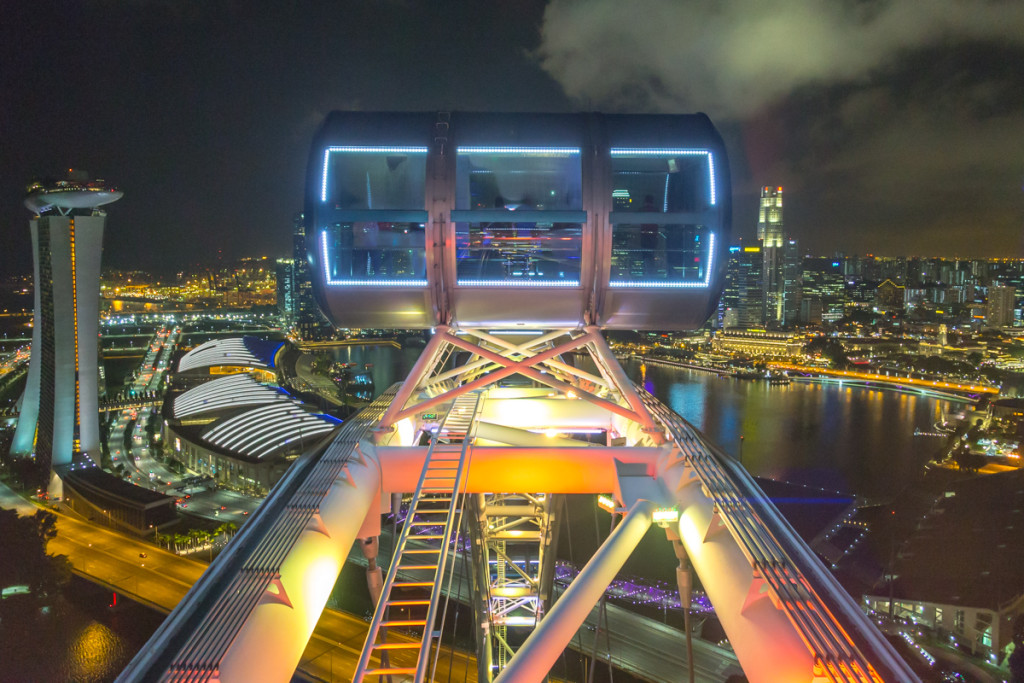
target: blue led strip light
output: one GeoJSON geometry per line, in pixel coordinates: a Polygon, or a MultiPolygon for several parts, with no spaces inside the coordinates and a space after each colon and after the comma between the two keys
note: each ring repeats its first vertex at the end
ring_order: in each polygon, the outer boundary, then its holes
{"type": "Polygon", "coordinates": [[[544,147],[457,147],[457,154],[507,154],[547,156],[554,155],[580,155],[580,148],[544,147]]]}
{"type": "Polygon", "coordinates": [[[705,277],[703,281],[693,282],[670,282],[648,281],[610,281],[608,286],[616,288],[705,288],[709,286],[712,274],[714,264],[715,244],[715,237],[714,233],[709,233],[709,244],[707,264],[705,271],[705,277]]]}
{"type": "Polygon", "coordinates": [[[425,147],[407,147],[383,146],[379,147],[367,146],[334,146],[325,148],[322,177],[321,200],[326,202],[327,188],[328,165],[330,153],[367,153],[390,154],[426,154],[429,150],[425,147]]]}
{"type": "Polygon", "coordinates": [[[713,154],[710,150],[688,149],[668,149],[611,148],[610,153],[612,157],[660,156],[668,157],[673,156],[691,156],[706,155],[708,164],[710,186],[709,193],[709,199],[712,206],[716,205],[716,193],[715,170],[713,154]]]}
{"type": "Polygon", "coordinates": [[[578,280],[514,280],[510,279],[496,280],[476,280],[460,279],[456,281],[459,286],[482,287],[503,287],[507,286],[534,287],[578,287],[580,284],[578,280]]]}
{"type": "Polygon", "coordinates": [[[335,280],[330,277],[328,258],[327,231],[321,232],[321,254],[323,263],[324,275],[324,280],[327,285],[334,286],[359,286],[382,287],[424,287],[428,284],[426,280],[419,279],[401,280],[335,280]]]}

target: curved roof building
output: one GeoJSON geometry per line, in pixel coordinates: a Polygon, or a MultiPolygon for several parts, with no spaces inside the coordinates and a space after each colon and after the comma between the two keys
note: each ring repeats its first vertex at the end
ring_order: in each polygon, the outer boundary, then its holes
{"type": "Polygon", "coordinates": [[[261,369],[273,368],[276,353],[283,346],[283,342],[266,341],[252,336],[247,336],[239,338],[215,339],[195,347],[180,358],[177,371],[182,372],[204,368],[227,366],[246,367],[261,369]]]}
{"type": "Polygon", "coordinates": [[[259,383],[248,373],[238,373],[207,382],[174,397],[171,414],[174,419],[181,420],[241,408],[247,408],[274,403],[299,403],[282,390],[259,383]]]}
{"type": "Polygon", "coordinates": [[[165,405],[167,441],[174,444],[175,456],[191,469],[209,475],[230,486],[263,492],[269,489],[285,471],[288,461],[296,457],[301,449],[309,446],[336,430],[341,421],[327,415],[311,411],[281,388],[260,383],[248,373],[240,372],[203,383],[180,394],[165,405]]]}
{"type": "Polygon", "coordinates": [[[594,324],[611,329],[689,329],[703,324],[717,300],[723,280],[731,218],[728,163],[722,140],[706,115],[658,115],[332,112],[314,139],[307,172],[306,211],[309,255],[318,304],[336,324],[347,327],[426,328],[434,325],[560,327],[594,324]]]}

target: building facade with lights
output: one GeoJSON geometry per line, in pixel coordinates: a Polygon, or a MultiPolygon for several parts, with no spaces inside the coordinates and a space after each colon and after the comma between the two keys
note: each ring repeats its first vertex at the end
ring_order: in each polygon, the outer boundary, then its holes
{"type": "Polygon", "coordinates": [[[106,218],[104,206],[119,199],[123,194],[100,180],[90,181],[85,173],[71,172],[67,180],[31,184],[24,203],[35,216],[29,221],[34,259],[35,307],[31,361],[18,424],[11,450],[13,455],[23,457],[34,455],[41,470],[50,471],[49,493],[60,496],[62,487],[54,469],[71,463],[78,452],[98,463],[100,456],[98,408],[99,376],[99,283],[103,234],[106,218]]]}
{"type": "Polygon", "coordinates": [[[763,280],[764,322],[783,323],[785,318],[785,277],[783,215],[783,187],[766,187],[761,190],[757,236],[761,244],[763,263],[763,280]]]}

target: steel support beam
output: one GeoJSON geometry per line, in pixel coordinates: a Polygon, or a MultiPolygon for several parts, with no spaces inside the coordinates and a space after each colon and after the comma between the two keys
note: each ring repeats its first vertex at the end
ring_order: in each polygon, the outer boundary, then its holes
{"type": "Polygon", "coordinates": [[[496,679],[495,683],[539,683],[545,679],[551,668],[565,649],[650,526],[657,506],[652,501],[640,500],[632,506],[625,518],[602,545],[538,626],[522,645],[517,653],[496,679]]]}

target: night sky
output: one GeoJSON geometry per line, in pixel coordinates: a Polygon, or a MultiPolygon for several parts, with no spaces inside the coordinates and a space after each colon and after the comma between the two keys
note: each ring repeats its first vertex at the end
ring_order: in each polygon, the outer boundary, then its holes
{"type": "Polygon", "coordinates": [[[292,215],[301,209],[304,168],[312,133],[331,109],[707,112],[726,137],[732,165],[735,209],[734,237],[754,238],[758,186],[766,183],[786,187],[786,226],[807,252],[1024,257],[1024,3],[1017,0],[634,0],[555,0],[299,2],[165,0],[4,0],[0,31],[0,275],[31,272],[27,210],[20,203],[26,183],[34,176],[60,176],[72,165],[119,185],[126,197],[109,209],[104,258],[106,266],[169,270],[218,258],[288,255],[292,215]]]}

